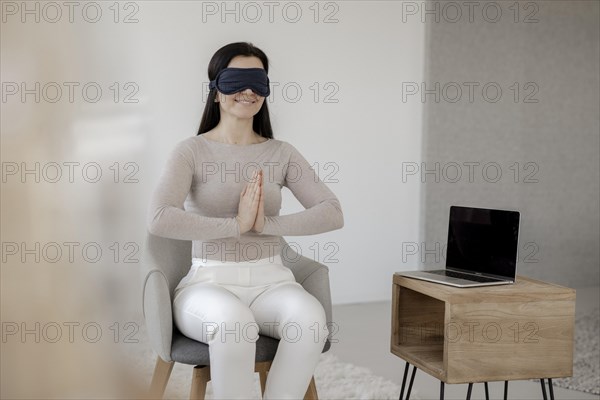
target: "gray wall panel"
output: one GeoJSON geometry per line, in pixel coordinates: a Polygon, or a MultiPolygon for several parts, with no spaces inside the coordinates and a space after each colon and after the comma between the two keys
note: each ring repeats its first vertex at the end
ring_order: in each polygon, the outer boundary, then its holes
{"type": "MultiPolygon", "coordinates": [[[[471,24],[465,17],[455,24],[440,17],[440,22],[426,21],[426,85],[430,90],[437,81],[442,89],[448,82],[457,82],[464,92],[457,102],[451,102],[456,93],[449,84],[445,97],[441,89],[439,102],[430,94],[424,98],[424,114],[423,167],[434,169],[437,162],[441,173],[421,176],[423,205],[421,211],[422,253],[425,246],[432,250],[437,242],[445,246],[449,205],[456,204],[521,210],[522,216],[519,263],[519,274],[576,287],[599,283],[599,154],[600,150],[599,53],[599,3],[595,1],[543,1],[534,3],[540,8],[535,13],[538,23],[515,23],[511,2],[496,2],[503,10],[502,18],[496,23],[487,22],[477,11],[471,24]],[[502,89],[502,97],[496,103],[482,96],[482,85],[491,82],[502,89]],[[465,82],[479,83],[471,103],[465,82]],[[520,90],[519,97],[515,103],[512,86],[516,81],[520,90]],[[469,169],[465,162],[475,162],[473,180],[468,175],[469,169]],[[503,176],[493,184],[498,165],[503,176]],[[462,176],[456,180],[456,164],[461,166],[462,176]],[[523,101],[528,93],[535,102],[530,103],[523,101]],[[483,174],[483,166],[489,162],[488,174],[483,174]],[[527,177],[538,182],[524,182],[527,177]],[[519,162],[518,176],[514,167],[519,162]]],[[[426,268],[436,265],[433,254],[423,254],[426,268]]],[[[520,19],[533,10],[522,1],[520,19]]],[[[444,265],[443,251],[438,264],[444,265]]]]}

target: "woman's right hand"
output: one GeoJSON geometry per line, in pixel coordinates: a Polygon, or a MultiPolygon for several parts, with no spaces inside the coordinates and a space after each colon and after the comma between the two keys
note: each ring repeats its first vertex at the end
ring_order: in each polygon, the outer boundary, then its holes
{"type": "Polygon", "coordinates": [[[240,229],[240,234],[249,231],[253,226],[255,222],[260,198],[260,187],[262,184],[262,170],[258,170],[253,173],[252,179],[244,188],[240,195],[240,200],[238,208],[238,215],[236,216],[240,229]]]}

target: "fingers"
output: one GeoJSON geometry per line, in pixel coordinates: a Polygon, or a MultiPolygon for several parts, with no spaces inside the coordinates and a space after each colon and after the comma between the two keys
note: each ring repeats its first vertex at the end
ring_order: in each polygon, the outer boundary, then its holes
{"type": "Polygon", "coordinates": [[[263,173],[260,169],[253,172],[251,180],[243,188],[240,194],[240,201],[238,207],[238,219],[243,223],[240,225],[244,227],[241,229],[245,232],[252,227],[256,220],[257,215],[260,211],[262,192],[262,185],[263,173]]]}
{"type": "Polygon", "coordinates": [[[258,194],[259,204],[258,203],[259,212],[263,204],[264,200],[264,196],[263,177],[262,171],[261,169],[259,176],[259,181],[258,194]]]}
{"type": "Polygon", "coordinates": [[[253,200],[254,200],[257,194],[258,188],[258,182],[257,184],[258,179],[256,177],[257,175],[256,170],[253,175],[252,180],[249,184],[250,186],[250,193],[253,200]]]}
{"type": "Polygon", "coordinates": [[[238,208],[238,212],[245,214],[248,213],[255,215],[259,206],[260,194],[261,186],[259,177],[261,173],[255,170],[252,176],[252,180],[246,185],[244,187],[240,195],[240,202],[238,208]]]}
{"type": "MultiPolygon", "coordinates": [[[[258,219],[264,219],[264,212],[262,209],[264,203],[263,182],[263,171],[259,169],[253,172],[251,180],[244,186],[240,195],[240,200],[238,208],[238,216],[243,222],[245,227],[249,224],[251,229],[258,219]],[[251,225],[250,221],[253,221],[251,225]]],[[[246,232],[249,229],[245,229],[246,232]]]]}
{"type": "Polygon", "coordinates": [[[251,180],[244,188],[241,194],[242,197],[246,196],[251,199],[254,204],[260,196],[260,192],[262,189],[262,182],[263,174],[262,170],[254,170],[251,180]]]}
{"type": "Polygon", "coordinates": [[[261,183],[259,194],[259,209],[263,206],[264,202],[264,191],[263,186],[261,183]]]}
{"type": "Polygon", "coordinates": [[[264,184],[263,181],[263,174],[261,169],[259,177],[259,191],[261,198],[263,195],[264,184]]]}
{"type": "Polygon", "coordinates": [[[255,170],[252,177],[252,180],[249,185],[250,185],[250,189],[253,196],[256,196],[262,186],[262,170],[255,170]]]}
{"type": "Polygon", "coordinates": [[[258,232],[262,232],[262,227],[264,224],[264,190],[262,182],[262,178],[262,174],[260,174],[260,179],[258,181],[259,185],[257,193],[257,196],[255,200],[258,204],[257,205],[254,223],[252,229],[258,232]]]}

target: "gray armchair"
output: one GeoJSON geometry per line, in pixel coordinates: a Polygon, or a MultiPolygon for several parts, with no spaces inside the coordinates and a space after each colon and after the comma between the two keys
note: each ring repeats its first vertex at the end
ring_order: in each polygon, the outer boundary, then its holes
{"type": "MultiPolygon", "coordinates": [[[[192,242],[187,240],[178,240],[161,237],[147,232],[142,257],[143,293],[142,305],[144,317],[151,346],[158,355],[150,389],[150,393],[153,398],[162,398],[175,362],[194,365],[190,399],[204,399],[207,382],[210,380],[210,362],[208,345],[194,340],[181,334],[173,322],[172,311],[172,301],[174,289],[182,278],[188,273],[191,265],[191,254],[192,242]]],[[[291,269],[296,279],[304,288],[321,302],[325,310],[329,335],[322,352],[330,350],[332,334],[332,311],[328,270],[327,266],[296,253],[281,237],[282,259],[285,265],[291,269]]],[[[279,340],[261,334],[256,343],[256,364],[255,371],[259,373],[262,392],[264,393],[267,374],[277,349],[279,340]]],[[[318,399],[313,376],[304,399],[318,399]]]]}

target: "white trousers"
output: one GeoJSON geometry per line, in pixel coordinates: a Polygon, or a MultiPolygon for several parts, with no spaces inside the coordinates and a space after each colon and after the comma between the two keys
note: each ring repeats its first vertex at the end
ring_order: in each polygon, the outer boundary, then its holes
{"type": "Polygon", "coordinates": [[[174,320],[179,330],[186,336],[209,345],[211,381],[215,399],[250,399],[254,390],[254,376],[256,347],[255,343],[259,334],[274,337],[280,340],[276,354],[268,374],[263,399],[303,399],[327,338],[326,315],[321,303],[296,281],[291,270],[282,263],[281,256],[272,257],[250,262],[224,262],[217,260],[192,259],[192,266],[187,276],[183,278],[175,290],[173,305],[174,320]]]}

